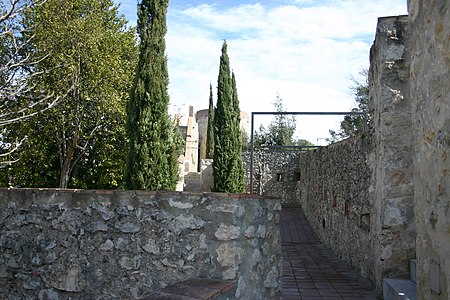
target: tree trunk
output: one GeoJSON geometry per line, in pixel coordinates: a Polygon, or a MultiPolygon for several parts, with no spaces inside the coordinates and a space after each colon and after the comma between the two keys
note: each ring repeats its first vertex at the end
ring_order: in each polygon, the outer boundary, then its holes
{"type": "Polygon", "coordinates": [[[77,148],[78,144],[78,131],[75,131],[74,135],[72,137],[71,141],[67,143],[66,151],[65,152],[67,153],[61,153],[63,156],[63,162],[61,166],[60,180],[59,184],[59,188],[67,188],[70,178],[72,168],[71,167],[75,152],[77,148]]]}

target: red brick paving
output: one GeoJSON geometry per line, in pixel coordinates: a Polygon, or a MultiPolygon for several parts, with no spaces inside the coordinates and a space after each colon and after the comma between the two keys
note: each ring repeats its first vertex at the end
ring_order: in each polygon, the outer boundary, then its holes
{"type": "Polygon", "coordinates": [[[382,299],[373,289],[368,282],[363,279],[357,272],[349,268],[347,264],[334,256],[332,252],[324,247],[320,242],[312,230],[301,208],[299,207],[290,207],[288,208],[283,208],[281,215],[281,231],[283,266],[282,287],[282,300],[289,300],[375,300],[382,299]]]}

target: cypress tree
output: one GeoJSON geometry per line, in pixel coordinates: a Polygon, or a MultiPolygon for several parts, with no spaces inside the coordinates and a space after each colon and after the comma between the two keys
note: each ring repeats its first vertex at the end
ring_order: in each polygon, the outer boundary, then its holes
{"type": "Polygon", "coordinates": [[[233,161],[237,170],[238,179],[236,181],[239,185],[238,190],[243,192],[245,188],[244,181],[244,172],[242,159],[242,155],[243,131],[240,124],[240,111],[238,95],[237,90],[236,81],[234,72],[232,72],[232,107],[235,109],[234,114],[235,118],[234,123],[236,126],[237,133],[234,135],[237,154],[236,155],[240,158],[233,161]]]}
{"type": "Polygon", "coordinates": [[[166,17],[168,5],[168,0],[143,0],[138,6],[138,24],[137,29],[140,39],[140,52],[138,65],[129,101],[127,107],[127,131],[130,141],[125,177],[125,189],[152,190],[174,190],[179,177],[178,173],[177,148],[174,139],[173,125],[168,112],[169,97],[168,92],[168,80],[167,60],[165,52],[166,17]]]}
{"type": "Polygon", "coordinates": [[[208,115],[207,136],[206,153],[206,157],[207,159],[211,159],[213,158],[214,148],[214,110],[213,95],[212,86],[210,83],[210,87],[209,108],[208,115]]]}
{"type": "Polygon", "coordinates": [[[222,48],[222,54],[220,58],[220,65],[218,81],[217,106],[214,115],[214,152],[213,167],[214,185],[213,190],[216,192],[224,192],[239,193],[244,191],[243,173],[241,153],[242,149],[241,143],[242,143],[240,124],[240,113],[235,80],[231,76],[229,60],[226,41],[224,41],[222,48]]]}

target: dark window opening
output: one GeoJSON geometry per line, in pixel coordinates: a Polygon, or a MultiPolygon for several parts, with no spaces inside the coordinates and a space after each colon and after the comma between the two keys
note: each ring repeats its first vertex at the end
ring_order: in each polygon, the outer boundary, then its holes
{"type": "Polygon", "coordinates": [[[276,176],[276,178],[278,182],[282,182],[283,180],[283,174],[281,173],[277,173],[276,176]]]}
{"type": "Polygon", "coordinates": [[[344,209],[344,213],[347,217],[349,215],[350,205],[349,201],[346,201],[345,204],[344,209]]]}

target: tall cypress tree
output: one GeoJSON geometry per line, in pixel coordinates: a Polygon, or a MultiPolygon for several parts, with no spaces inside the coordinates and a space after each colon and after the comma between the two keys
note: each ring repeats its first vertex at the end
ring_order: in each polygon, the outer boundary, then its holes
{"type": "Polygon", "coordinates": [[[178,179],[178,166],[173,127],[168,111],[169,98],[168,91],[168,79],[167,60],[165,54],[166,17],[169,0],[143,0],[138,6],[138,24],[137,28],[140,39],[140,51],[139,60],[129,102],[127,106],[127,130],[130,140],[130,147],[127,159],[127,164],[125,176],[125,189],[153,190],[174,190],[178,179]]]}
{"type": "Polygon", "coordinates": [[[242,149],[242,141],[240,125],[240,113],[235,80],[230,71],[230,67],[226,41],[224,41],[222,48],[222,54],[220,58],[220,66],[218,82],[217,105],[214,116],[214,154],[213,167],[214,185],[213,190],[216,192],[224,192],[239,193],[244,191],[243,173],[241,153],[242,149]]]}
{"type": "Polygon", "coordinates": [[[238,133],[234,135],[235,139],[235,144],[237,148],[237,154],[239,158],[233,161],[235,165],[234,168],[238,169],[237,173],[239,176],[236,183],[240,184],[239,189],[242,193],[245,189],[244,180],[244,172],[242,158],[243,131],[240,124],[240,111],[238,95],[237,90],[236,81],[234,72],[232,72],[232,90],[233,94],[232,97],[232,106],[234,109],[234,116],[235,118],[234,123],[237,127],[236,128],[238,133]]]}
{"type": "Polygon", "coordinates": [[[214,110],[213,95],[212,86],[210,83],[210,92],[209,103],[208,120],[207,135],[206,154],[206,158],[209,159],[213,158],[214,148],[214,110]]]}

